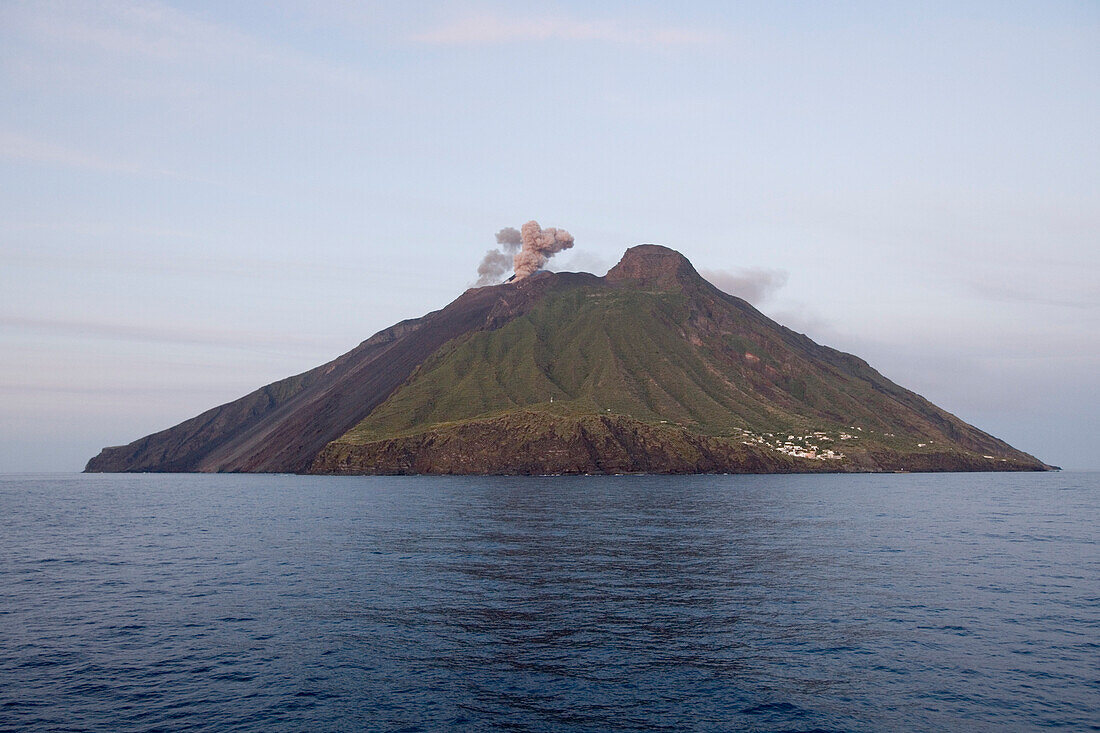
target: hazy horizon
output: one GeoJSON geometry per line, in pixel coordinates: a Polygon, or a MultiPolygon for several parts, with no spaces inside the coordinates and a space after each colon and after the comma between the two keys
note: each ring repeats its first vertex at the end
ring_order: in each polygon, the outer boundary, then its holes
{"type": "Polygon", "coordinates": [[[708,278],[815,341],[858,355],[893,381],[1020,449],[1068,469],[1100,469],[1093,443],[1100,398],[1100,6],[1091,2],[878,4],[601,3],[350,3],[111,2],[0,5],[0,303],[0,472],[77,471],[104,446],[124,444],[333,358],[391,324],[444,306],[472,284],[497,231],[530,220],[571,231],[577,245],[551,260],[551,268],[603,272],[630,246],[651,241],[680,251],[708,278]]]}

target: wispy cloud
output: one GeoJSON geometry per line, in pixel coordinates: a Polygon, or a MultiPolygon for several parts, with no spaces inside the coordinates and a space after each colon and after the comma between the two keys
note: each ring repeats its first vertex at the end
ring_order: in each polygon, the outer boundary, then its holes
{"type": "Polygon", "coordinates": [[[204,282],[216,277],[250,282],[259,276],[280,282],[312,279],[329,283],[348,282],[362,283],[362,273],[370,267],[367,256],[356,260],[352,266],[334,269],[325,262],[303,256],[294,258],[236,256],[232,254],[207,252],[197,253],[187,251],[184,246],[210,238],[212,234],[161,227],[119,225],[97,222],[65,221],[57,224],[35,223],[27,224],[0,222],[0,240],[7,238],[11,243],[0,241],[0,260],[9,266],[48,270],[139,274],[147,276],[201,278],[204,282]],[[97,245],[74,249],[39,244],[33,248],[22,243],[33,241],[33,234],[42,231],[54,232],[97,245]],[[121,247],[117,243],[122,240],[141,242],[148,246],[121,247]],[[165,241],[174,241],[170,247],[165,241]]]}
{"type": "Polygon", "coordinates": [[[150,169],[133,161],[125,160],[77,149],[39,138],[0,129],[0,158],[11,159],[66,167],[90,169],[101,172],[146,175],[175,176],[171,171],[150,169]]]}
{"type": "Polygon", "coordinates": [[[85,170],[108,174],[118,174],[143,178],[166,179],[217,187],[238,193],[249,192],[244,186],[207,176],[186,173],[152,163],[75,147],[54,141],[9,130],[0,129],[0,160],[13,160],[42,165],[85,170]]]}
{"type": "Polygon", "coordinates": [[[1100,308],[1100,291],[1095,282],[1087,283],[1086,287],[1079,289],[1067,288],[1065,283],[1054,284],[1050,283],[1028,283],[1033,287],[1027,288],[999,282],[979,281],[971,279],[963,282],[964,287],[970,292],[983,299],[1004,303],[1048,306],[1087,310],[1100,308]]]}
{"type": "Polygon", "coordinates": [[[81,385],[70,382],[10,382],[0,381],[0,393],[22,396],[37,394],[88,396],[98,396],[106,398],[117,398],[121,396],[140,397],[160,397],[164,395],[179,395],[191,398],[207,394],[221,396],[225,394],[227,388],[223,385],[213,385],[207,386],[190,384],[182,386],[168,384],[152,386],[146,385],[122,384],[101,386],[97,385],[81,385]]]}
{"type": "Polygon", "coordinates": [[[243,349],[274,350],[280,351],[303,347],[332,346],[321,339],[307,336],[294,336],[280,332],[264,333],[223,329],[153,326],[108,320],[32,317],[17,315],[0,315],[0,329],[9,328],[49,335],[127,341],[197,345],[243,349]]]}
{"type": "Polygon", "coordinates": [[[217,89],[248,73],[263,71],[270,81],[262,87],[309,89],[319,86],[337,87],[347,93],[374,91],[374,84],[360,71],[289,48],[153,0],[138,3],[131,0],[106,0],[94,3],[60,2],[45,4],[16,4],[1,15],[6,34],[16,48],[10,54],[0,53],[0,68],[15,84],[108,91],[127,96],[156,96],[192,102],[208,98],[212,89],[217,89]]]}
{"type": "Polygon", "coordinates": [[[585,20],[567,17],[506,17],[489,14],[466,17],[426,31],[412,35],[411,40],[428,45],[485,45],[552,41],[565,42],[591,42],[623,44],[660,48],[710,44],[721,40],[721,34],[710,30],[686,27],[639,24],[607,20],[585,20]]]}

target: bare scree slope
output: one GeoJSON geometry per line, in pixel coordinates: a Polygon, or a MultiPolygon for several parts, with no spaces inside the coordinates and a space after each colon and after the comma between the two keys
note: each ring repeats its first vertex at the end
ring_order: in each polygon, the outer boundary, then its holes
{"type": "Polygon", "coordinates": [[[330,363],[273,384],[127,446],[106,448],[88,463],[86,471],[299,472],[365,474],[420,473],[541,474],[545,473],[1043,470],[1049,467],[887,380],[859,358],[820,345],[772,321],[744,301],[713,288],[681,254],[659,245],[633,246],[607,275],[540,272],[503,284],[470,289],[444,309],[388,328],[330,363]]]}

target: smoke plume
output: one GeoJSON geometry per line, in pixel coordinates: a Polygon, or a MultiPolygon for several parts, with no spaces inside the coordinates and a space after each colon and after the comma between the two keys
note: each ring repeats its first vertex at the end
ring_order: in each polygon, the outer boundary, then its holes
{"type": "Polygon", "coordinates": [[[522,231],[511,227],[502,228],[495,236],[500,249],[491,249],[486,254],[478,267],[478,277],[475,286],[479,287],[496,283],[507,273],[510,265],[514,268],[516,280],[527,277],[543,267],[552,255],[574,246],[574,237],[563,229],[550,228],[542,229],[537,222],[532,220],[523,225],[522,231]]]}
{"type": "Polygon", "coordinates": [[[495,235],[497,243],[502,246],[503,251],[510,254],[513,253],[521,247],[522,243],[522,237],[521,232],[513,227],[505,227],[495,235]]]}
{"type": "Polygon", "coordinates": [[[786,271],[754,268],[738,268],[734,270],[701,270],[700,274],[719,289],[727,293],[740,297],[754,305],[758,305],[766,300],[786,284],[788,275],[786,271]]]}
{"type": "Polygon", "coordinates": [[[523,225],[521,232],[522,249],[514,255],[513,261],[516,279],[520,279],[529,276],[545,265],[548,259],[558,252],[574,247],[574,237],[566,230],[553,228],[542,229],[536,221],[532,220],[523,225]]]}
{"type": "Polygon", "coordinates": [[[478,268],[478,279],[474,285],[478,287],[497,283],[507,271],[512,263],[508,255],[496,249],[492,249],[487,252],[478,268]]]}

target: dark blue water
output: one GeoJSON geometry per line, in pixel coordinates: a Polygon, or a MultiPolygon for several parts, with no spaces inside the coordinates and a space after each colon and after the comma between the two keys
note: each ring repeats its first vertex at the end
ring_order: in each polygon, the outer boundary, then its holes
{"type": "Polygon", "coordinates": [[[1045,727],[1100,731],[1100,474],[546,478],[349,478],[274,476],[90,476],[0,477],[0,729],[128,731],[177,730],[679,730],[1021,730],[1045,727]]]}

